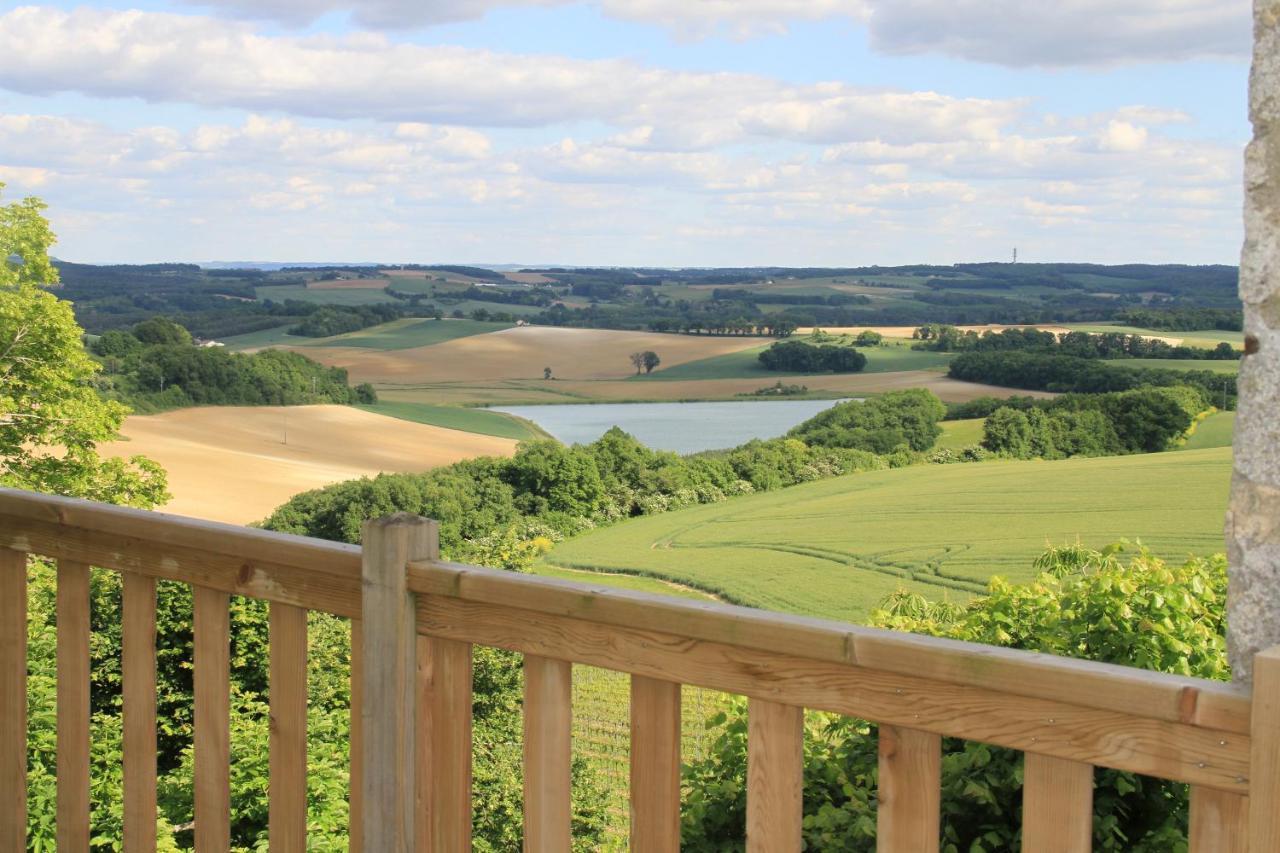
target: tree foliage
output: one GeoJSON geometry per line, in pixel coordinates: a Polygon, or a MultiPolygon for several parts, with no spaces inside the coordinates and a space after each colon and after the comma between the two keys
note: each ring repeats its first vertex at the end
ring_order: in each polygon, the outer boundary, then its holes
{"type": "Polygon", "coordinates": [[[866,356],[851,347],[830,345],[815,345],[794,339],[773,344],[759,355],[759,361],[767,370],[803,373],[821,373],[826,372],[845,373],[862,371],[866,364],[866,356]]]}
{"type": "Polygon", "coordinates": [[[81,332],[70,305],[45,289],[58,281],[47,254],[55,239],[42,212],[45,206],[35,198],[0,206],[0,481],[2,485],[143,507],[155,506],[167,499],[165,475],[157,464],[139,455],[126,460],[99,458],[96,445],[116,438],[129,410],[120,403],[102,401],[91,383],[99,367],[84,351],[81,332]]]}
{"type": "Polygon", "coordinates": [[[942,431],[938,424],[946,414],[946,408],[936,396],[923,388],[888,393],[862,401],[849,401],[828,409],[792,429],[788,434],[807,443],[824,447],[857,449],[886,455],[903,445],[913,451],[923,451],[931,448],[942,431]]]}

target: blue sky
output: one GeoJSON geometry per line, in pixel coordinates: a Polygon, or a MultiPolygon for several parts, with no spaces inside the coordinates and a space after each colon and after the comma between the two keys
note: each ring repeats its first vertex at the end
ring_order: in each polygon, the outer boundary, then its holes
{"type": "Polygon", "coordinates": [[[152,3],[47,4],[0,9],[0,176],[7,198],[34,193],[48,201],[63,258],[96,262],[286,260],[677,265],[840,265],[1004,259],[1015,244],[1025,260],[1235,263],[1240,244],[1241,150],[1247,139],[1248,0],[1060,0],[1051,7],[1003,0],[216,0],[152,3]]]}

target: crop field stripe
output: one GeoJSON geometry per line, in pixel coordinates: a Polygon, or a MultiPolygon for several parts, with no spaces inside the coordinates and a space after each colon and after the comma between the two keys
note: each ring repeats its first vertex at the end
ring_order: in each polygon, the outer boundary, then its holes
{"type": "Polygon", "coordinates": [[[387,401],[357,406],[362,410],[398,419],[479,434],[509,438],[522,441],[546,438],[546,433],[527,421],[516,417],[483,409],[431,405],[419,403],[387,401]]]}

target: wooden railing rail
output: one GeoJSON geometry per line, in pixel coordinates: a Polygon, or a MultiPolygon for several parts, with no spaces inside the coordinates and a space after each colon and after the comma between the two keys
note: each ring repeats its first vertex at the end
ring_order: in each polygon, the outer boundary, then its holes
{"type": "Polygon", "coordinates": [[[363,549],[291,536],[0,489],[0,789],[14,794],[0,799],[0,849],[22,849],[25,834],[26,554],[58,561],[58,833],[61,846],[82,850],[88,839],[88,574],[90,565],[124,574],[123,670],[125,845],[128,850],[152,849],[155,817],[155,579],[186,582],[194,587],[196,849],[221,850],[229,844],[228,595],[241,595],[270,601],[270,755],[269,826],[272,850],[303,850],[306,843],[306,611],[321,611],[352,619],[351,849],[457,851],[471,848],[471,665],[473,644],[508,649],[525,655],[525,846],[528,851],[565,850],[570,836],[571,673],[579,663],[631,674],[631,849],[667,852],[680,844],[680,685],[694,685],[748,696],[747,848],[752,851],[800,850],[803,710],[816,709],[854,716],[879,724],[878,850],[936,851],[939,841],[941,737],[963,738],[1024,751],[1023,850],[1087,851],[1092,835],[1093,767],[1106,767],[1189,783],[1192,791],[1190,844],[1193,851],[1280,851],[1280,649],[1257,656],[1253,689],[1132,669],[441,562],[435,522],[404,515],[366,524],[363,549]]]}

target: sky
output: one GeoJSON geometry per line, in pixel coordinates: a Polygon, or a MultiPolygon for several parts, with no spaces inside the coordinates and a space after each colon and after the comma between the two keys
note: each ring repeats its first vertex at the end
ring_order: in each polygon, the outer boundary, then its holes
{"type": "Polygon", "coordinates": [[[0,5],[0,177],[5,201],[33,194],[48,202],[61,259],[97,263],[268,261],[695,266],[840,266],[1009,260],[1098,262],[1237,263],[1241,242],[1242,150],[1248,140],[1249,0],[522,0],[109,0],[93,4],[0,5]]]}

